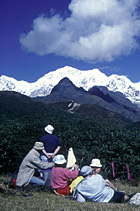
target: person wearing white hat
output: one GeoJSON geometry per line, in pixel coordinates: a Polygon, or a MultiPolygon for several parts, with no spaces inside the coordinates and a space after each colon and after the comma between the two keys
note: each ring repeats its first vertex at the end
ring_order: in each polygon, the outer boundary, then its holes
{"type": "Polygon", "coordinates": [[[51,174],[51,180],[50,184],[55,193],[63,195],[69,195],[70,193],[70,188],[68,184],[68,180],[72,180],[76,178],[77,178],[78,174],[78,166],[76,163],[74,166],[74,170],[72,171],[65,168],[66,164],[66,160],[64,156],[60,154],[61,155],[56,155],[56,157],[54,159],[55,167],[53,167],[51,174]]]}
{"type": "Polygon", "coordinates": [[[102,165],[101,164],[99,159],[95,158],[93,159],[92,160],[90,166],[92,169],[93,170],[97,173],[99,173],[101,170],[102,165]]]}
{"type": "Polygon", "coordinates": [[[41,137],[40,142],[42,142],[44,145],[44,149],[42,151],[41,159],[44,161],[53,161],[53,159],[57,154],[59,151],[61,147],[61,143],[58,137],[53,135],[54,127],[51,125],[47,125],[44,129],[47,134],[45,136],[41,137]]]}
{"type": "Polygon", "coordinates": [[[102,166],[99,159],[95,158],[93,159],[92,160],[90,166],[94,167],[98,167],[101,168],[102,166]]]}
{"type": "Polygon", "coordinates": [[[82,177],[83,175],[84,179],[76,186],[73,196],[74,199],[80,202],[90,201],[95,202],[103,202],[107,203],[116,202],[116,203],[123,202],[128,200],[133,196],[128,196],[123,192],[119,192],[115,191],[111,188],[108,185],[101,175],[93,173],[93,171],[91,167],[89,166],[83,166],[80,172],[82,177]]]}
{"type": "MultiPolygon", "coordinates": [[[[96,174],[100,173],[102,165],[101,164],[100,160],[96,158],[95,158],[93,159],[92,160],[90,166],[94,173],[95,174],[96,174]]],[[[106,182],[109,186],[110,187],[114,190],[116,191],[117,190],[115,186],[107,179],[105,180],[106,182]]]]}
{"type": "Polygon", "coordinates": [[[30,183],[37,184],[35,185],[43,186],[45,185],[45,181],[35,176],[34,177],[35,170],[40,169],[46,169],[51,168],[55,165],[54,164],[53,162],[47,163],[49,162],[44,162],[40,159],[40,155],[42,151],[44,148],[44,146],[42,142],[35,142],[34,146],[25,157],[22,162],[19,168],[18,175],[17,174],[16,186],[20,187],[25,186],[26,186],[30,183]]]}

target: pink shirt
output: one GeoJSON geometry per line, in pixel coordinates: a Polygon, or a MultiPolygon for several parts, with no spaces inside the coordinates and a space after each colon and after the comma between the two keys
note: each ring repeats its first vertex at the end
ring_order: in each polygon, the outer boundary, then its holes
{"type": "Polygon", "coordinates": [[[53,167],[51,174],[51,180],[50,184],[53,189],[59,189],[63,188],[67,186],[67,180],[69,179],[73,179],[77,178],[78,174],[78,170],[76,169],[73,171],[71,171],[65,168],[59,167],[53,167]]]}

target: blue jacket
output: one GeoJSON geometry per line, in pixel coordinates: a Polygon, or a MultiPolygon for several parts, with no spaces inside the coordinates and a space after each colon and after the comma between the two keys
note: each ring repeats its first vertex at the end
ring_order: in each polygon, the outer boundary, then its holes
{"type": "Polygon", "coordinates": [[[96,175],[92,175],[87,177],[79,183],[76,187],[75,191],[73,195],[73,198],[80,202],[85,202],[86,200],[90,201],[99,202],[109,202],[111,198],[112,198],[114,194],[114,190],[108,186],[108,185],[101,175],[97,174],[96,175]]]}

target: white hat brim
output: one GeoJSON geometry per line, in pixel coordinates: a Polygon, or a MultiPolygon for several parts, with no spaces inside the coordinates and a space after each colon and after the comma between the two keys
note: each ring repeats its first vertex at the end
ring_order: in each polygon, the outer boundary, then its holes
{"type": "Polygon", "coordinates": [[[91,167],[99,167],[99,168],[103,166],[101,165],[94,165],[90,164],[91,167]]]}
{"type": "Polygon", "coordinates": [[[59,161],[55,161],[56,164],[62,164],[66,163],[66,160],[63,160],[59,161]]]}

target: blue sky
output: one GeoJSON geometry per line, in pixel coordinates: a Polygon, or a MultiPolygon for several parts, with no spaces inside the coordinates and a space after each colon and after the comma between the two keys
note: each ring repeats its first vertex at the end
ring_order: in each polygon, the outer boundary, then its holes
{"type": "Polygon", "coordinates": [[[108,76],[112,74],[125,75],[133,82],[140,82],[140,76],[140,23],[139,0],[55,0],[1,0],[0,15],[0,26],[1,30],[0,35],[0,76],[4,75],[15,78],[17,80],[24,80],[30,82],[34,82],[45,74],[49,72],[65,66],[71,66],[83,70],[89,70],[95,68],[97,68],[108,76]]]}

